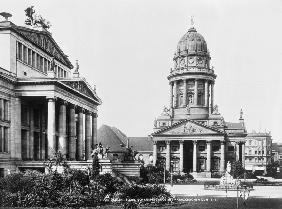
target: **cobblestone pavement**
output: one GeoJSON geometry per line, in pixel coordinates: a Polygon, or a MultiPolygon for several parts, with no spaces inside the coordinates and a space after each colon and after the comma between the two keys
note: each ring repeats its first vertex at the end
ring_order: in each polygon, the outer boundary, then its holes
{"type": "MultiPolygon", "coordinates": [[[[204,196],[225,197],[236,197],[238,192],[234,191],[224,191],[208,190],[204,190],[204,185],[174,185],[171,187],[170,185],[166,185],[166,187],[173,195],[186,196],[204,196]]],[[[249,197],[270,198],[282,198],[282,186],[254,186],[254,190],[250,190],[249,197]]]]}

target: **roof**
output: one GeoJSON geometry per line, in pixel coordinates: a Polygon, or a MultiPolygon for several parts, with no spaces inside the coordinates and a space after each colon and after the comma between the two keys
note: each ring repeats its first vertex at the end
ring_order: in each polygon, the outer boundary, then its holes
{"type": "Polygon", "coordinates": [[[25,39],[30,42],[37,46],[37,47],[41,49],[52,57],[53,57],[57,60],[71,69],[73,68],[73,66],[68,58],[68,56],[64,54],[64,53],[55,41],[51,35],[52,34],[47,31],[41,31],[33,29],[26,27],[18,26],[9,21],[4,21],[0,22],[0,30],[12,30],[25,39]]]}
{"type": "Polygon", "coordinates": [[[212,127],[208,125],[203,124],[194,120],[187,119],[183,119],[185,120],[182,120],[164,128],[156,131],[150,135],[155,136],[161,134],[169,130],[173,130],[172,129],[181,125],[185,123],[190,122],[196,125],[215,132],[218,134],[225,134],[224,132],[219,129],[212,127]]]}
{"type": "Polygon", "coordinates": [[[227,126],[227,129],[245,129],[244,124],[242,123],[226,122],[225,121],[225,125],[227,126]]]}
{"type": "Polygon", "coordinates": [[[98,143],[101,142],[103,146],[109,146],[111,152],[122,152],[126,151],[125,145],[123,141],[123,139],[121,139],[121,135],[117,134],[117,128],[108,126],[109,125],[103,125],[98,129],[97,134],[97,139],[98,143]]]}
{"type": "Polygon", "coordinates": [[[129,139],[129,145],[134,147],[133,148],[133,149],[139,151],[153,151],[153,140],[149,137],[128,137],[129,139]]]}

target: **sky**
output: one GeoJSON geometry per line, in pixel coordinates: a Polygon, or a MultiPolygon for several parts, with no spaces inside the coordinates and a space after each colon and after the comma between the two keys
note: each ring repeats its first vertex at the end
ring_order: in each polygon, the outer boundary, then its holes
{"type": "Polygon", "coordinates": [[[204,36],[211,56],[211,63],[217,75],[215,86],[215,102],[219,107],[219,111],[227,122],[238,122],[240,109],[243,109],[245,122],[248,132],[254,131],[259,132],[270,131],[274,141],[282,142],[282,72],[282,30],[281,26],[282,14],[282,0],[233,0],[199,0],[195,1],[185,0],[79,0],[30,0],[20,1],[12,0],[6,1],[0,0],[2,11],[9,12],[14,16],[10,20],[17,25],[24,25],[25,16],[24,11],[27,7],[33,5],[38,13],[51,22],[52,26],[50,30],[53,37],[74,65],[76,58],[79,62],[81,75],[85,77],[92,86],[96,84],[97,92],[103,103],[98,109],[98,126],[105,124],[119,128],[128,136],[147,136],[152,133],[154,119],[162,112],[164,106],[169,106],[169,86],[167,77],[173,64],[173,56],[178,42],[191,26],[190,19],[194,15],[195,29],[204,36]]]}

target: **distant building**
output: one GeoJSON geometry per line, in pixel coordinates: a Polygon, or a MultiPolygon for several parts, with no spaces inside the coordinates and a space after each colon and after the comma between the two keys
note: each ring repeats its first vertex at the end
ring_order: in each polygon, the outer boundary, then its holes
{"type": "Polygon", "coordinates": [[[280,167],[282,167],[282,144],[280,143],[272,143],[272,160],[273,162],[278,161],[280,162],[280,167]]]}
{"type": "Polygon", "coordinates": [[[192,26],[178,43],[176,51],[173,58],[174,66],[170,71],[168,77],[170,88],[170,104],[169,108],[164,108],[163,113],[154,121],[154,131],[151,135],[153,142],[153,161],[155,165],[158,162],[165,165],[167,170],[174,172],[190,172],[197,176],[206,177],[210,177],[212,172],[224,172],[228,161],[232,162],[237,160],[245,162],[245,138],[247,135],[243,117],[243,112],[241,111],[238,122],[227,122],[219,112],[218,107],[215,103],[214,94],[214,89],[215,81],[217,76],[214,69],[210,63],[211,57],[204,37],[192,26]]]}
{"type": "Polygon", "coordinates": [[[7,20],[0,22],[0,50],[1,54],[0,65],[0,177],[19,170],[34,169],[44,171],[44,161],[53,157],[54,153],[60,151],[70,162],[70,164],[77,164],[81,165],[91,159],[91,147],[97,142],[97,106],[101,104],[101,101],[97,95],[95,89],[91,87],[85,79],[79,76],[79,68],[78,63],[73,71],[73,66],[67,56],[57,44],[50,33],[44,29],[40,30],[29,27],[18,26],[7,20]]]}
{"type": "Polygon", "coordinates": [[[257,133],[253,132],[255,133],[248,133],[247,138],[246,136],[245,151],[245,169],[254,171],[257,170],[262,170],[262,171],[266,170],[266,165],[270,164],[272,161],[272,139],[270,133],[257,133]]]}

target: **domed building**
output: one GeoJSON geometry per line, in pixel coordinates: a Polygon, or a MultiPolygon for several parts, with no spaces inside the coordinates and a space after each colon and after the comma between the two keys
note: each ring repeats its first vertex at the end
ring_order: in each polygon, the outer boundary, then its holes
{"type": "Polygon", "coordinates": [[[193,173],[194,176],[209,177],[215,172],[224,172],[227,161],[241,160],[244,164],[244,148],[245,138],[247,134],[244,122],[242,109],[241,111],[239,121],[235,123],[226,122],[218,110],[218,106],[214,104],[214,87],[217,76],[210,64],[211,57],[204,37],[192,26],[185,35],[178,42],[176,51],[173,58],[174,66],[168,77],[170,88],[170,108],[165,107],[162,113],[154,122],[154,131],[151,135],[153,142],[153,164],[162,163],[166,166],[166,169],[175,172],[186,172],[193,173]]]}

